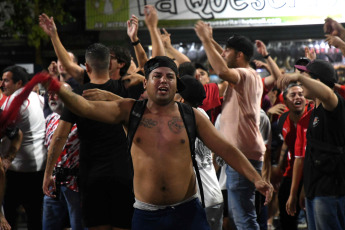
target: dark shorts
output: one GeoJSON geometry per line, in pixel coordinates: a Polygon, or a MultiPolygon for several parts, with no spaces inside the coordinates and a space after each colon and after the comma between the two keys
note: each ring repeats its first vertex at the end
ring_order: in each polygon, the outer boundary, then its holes
{"type": "Polygon", "coordinates": [[[204,211],[198,198],[192,200],[173,207],[168,207],[155,211],[150,211],[135,209],[132,222],[132,230],[175,230],[179,229],[198,230],[210,230],[206,217],[205,211],[204,211]]]}
{"type": "Polygon", "coordinates": [[[122,181],[112,178],[98,178],[96,179],[90,179],[81,183],[81,192],[82,212],[83,224],[87,227],[93,227],[103,225],[111,225],[112,227],[123,228],[131,228],[131,221],[134,209],[133,207],[134,197],[132,185],[132,181],[122,181]]]}

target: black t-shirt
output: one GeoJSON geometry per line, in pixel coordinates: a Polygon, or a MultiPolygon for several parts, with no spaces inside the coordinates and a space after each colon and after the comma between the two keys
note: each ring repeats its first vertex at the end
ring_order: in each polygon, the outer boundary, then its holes
{"type": "Polygon", "coordinates": [[[332,196],[345,195],[345,175],[341,175],[336,167],[333,167],[332,164],[339,164],[340,169],[345,169],[345,165],[343,161],[337,159],[335,154],[334,156],[330,149],[337,146],[345,147],[345,100],[337,94],[338,100],[338,106],[332,111],[325,110],[321,103],[316,109],[315,107],[311,116],[308,128],[307,141],[307,150],[305,155],[304,168],[304,185],[306,197],[311,198],[318,196],[332,196]],[[332,163],[326,163],[331,159],[332,163]]]}
{"type": "MultiPolygon", "coordinates": [[[[121,178],[130,179],[130,158],[127,151],[127,142],[125,133],[121,124],[109,124],[100,122],[77,116],[65,108],[60,119],[77,125],[80,142],[80,166],[81,180],[88,178],[94,178],[102,176],[114,176],[121,179],[121,178]]],[[[88,89],[96,88],[109,91],[123,97],[127,97],[128,95],[126,90],[120,81],[110,80],[101,85],[89,83],[82,86],[81,90],[75,93],[81,94],[83,90],[88,89]]]]}

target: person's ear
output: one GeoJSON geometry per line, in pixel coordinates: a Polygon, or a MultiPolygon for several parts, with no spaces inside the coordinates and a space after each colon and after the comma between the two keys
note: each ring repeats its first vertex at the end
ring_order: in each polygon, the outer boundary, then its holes
{"type": "Polygon", "coordinates": [[[16,89],[18,89],[22,87],[23,86],[23,82],[24,81],[20,80],[15,83],[16,87],[16,89]]]}
{"type": "Polygon", "coordinates": [[[120,69],[124,67],[125,65],[125,63],[123,62],[118,62],[118,66],[116,66],[120,69]]]}
{"type": "Polygon", "coordinates": [[[87,63],[85,63],[86,71],[87,73],[91,73],[92,71],[92,70],[91,66],[87,63]]]}
{"type": "Polygon", "coordinates": [[[143,84],[144,89],[146,90],[147,86],[147,79],[145,77],[143,84]]]}
{"type": "Polygon", "coordinates": [[[239,51],[239,53],[238,51],[236,57],[239,58],[243,57],[244,53],[243,55],[243,52],[239,51]]]}

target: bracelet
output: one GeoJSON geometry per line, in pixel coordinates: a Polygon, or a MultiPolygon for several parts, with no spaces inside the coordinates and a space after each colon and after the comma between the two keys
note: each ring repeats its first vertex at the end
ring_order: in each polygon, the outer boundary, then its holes
{"type": "Polygon", "coordinates": [[[269,52],[266,56],[263,56],[264,59],[266,59],[270,56],[269,52]]]}
{"type": "Polygon", "coordinates": [[[131,42],[132,46],[136,46],[137,45],[141,42],[139,38],[137,41],[133,42],[131,42]]]}

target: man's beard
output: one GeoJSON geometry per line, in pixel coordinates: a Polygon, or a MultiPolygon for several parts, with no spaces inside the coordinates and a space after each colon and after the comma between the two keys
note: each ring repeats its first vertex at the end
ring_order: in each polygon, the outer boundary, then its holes
{"type": "Polygon", "coordinates": [[[49,104],[50,109],[54,112],[58,113],[62,111],[63,107],[63,103],[61,101],[57,100],[58,101],[50,101],[49,104]],[[53,102],[55,103],[52,103],[53,102]]]}

